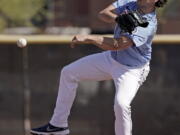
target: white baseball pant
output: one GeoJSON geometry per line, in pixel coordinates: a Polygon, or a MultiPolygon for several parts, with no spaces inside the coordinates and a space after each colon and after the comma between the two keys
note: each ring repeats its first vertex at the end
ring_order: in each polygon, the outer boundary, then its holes
{"type": "Polygon", "coordinates": [[[131,111],[130,104],[137,92],[139,87],[145,79],[149,72],[149,64],[144,65],[146,66],[138,67],[134,68],[123,65],[114,60],[111,56],[110,51],[105,51],[105,52],[94,54],[80,59],[64,67],[61,72],[59,88],[58,95],[55,108],[54,113],[50,121],[51,124],[58,127],[64,127],[68,126],[68,117],[70,113],[71,108],[76,95],[76,91],[79,81],[88,80],[97,80],[97,81],[113,79],[116,89],[114,101],[115,123],[115,135],[132,135],[132,130],[131,111]]]}

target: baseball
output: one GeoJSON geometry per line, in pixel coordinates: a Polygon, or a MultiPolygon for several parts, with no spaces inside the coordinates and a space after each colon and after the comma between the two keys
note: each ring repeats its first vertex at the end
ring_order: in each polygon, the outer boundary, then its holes
{"type": "Polygon", "coordinates": [[[23,48],[27,46],[27,40],[24,38],[20,38],[17,42],[17,46],[21,48],[23,48]]]}

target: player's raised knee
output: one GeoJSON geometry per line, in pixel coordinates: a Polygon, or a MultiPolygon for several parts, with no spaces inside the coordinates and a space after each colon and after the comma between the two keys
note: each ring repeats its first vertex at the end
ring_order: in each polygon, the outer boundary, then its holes
{"type": "Polygon", "coordinates": [[[63,67],[63,69],[61,71],[61,75],[67,75],[72,73],[71,69],[72,70],[70,67],[71,66],[66,65],[68,66],[63,67]]]}

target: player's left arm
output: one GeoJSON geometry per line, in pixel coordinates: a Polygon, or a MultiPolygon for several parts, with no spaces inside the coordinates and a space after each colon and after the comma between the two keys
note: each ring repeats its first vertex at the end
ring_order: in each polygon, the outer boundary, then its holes
{"type": "Polygon", "coordinates": [[[126,36],[122,36],[119,38],[106,37],[93,35],[78,35],[74,36],[74,37],[72,41],[71,47],[73,47],[77,44],[91,44],[95,45],[100,48],[104,50],[122,50],[127,48],[133,45],[134,44],[132,40],[128,37],[126,36]]]}
{"type": "Polygon", "coordinates": [[[104,9],[100,11],[98,15],[99,19],[107,23],[115,23],[115,19],[117,16],[117,14],[115,12],[116,9],[114,5],[112,4],[108,6],[104,9]]]}

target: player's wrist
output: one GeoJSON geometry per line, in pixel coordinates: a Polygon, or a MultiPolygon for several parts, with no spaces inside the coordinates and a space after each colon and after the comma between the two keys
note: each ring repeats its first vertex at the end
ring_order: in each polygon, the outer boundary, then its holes
{"type": "Polygon", "coordinates": [[[88,37],[89,43],[97,46],[102,46],[104,39],[102,36],[98,36],[90,35],[88,37]]]}
{"type": "Polygon", "coordinates": [[[95,42],[95,36],[91,35],[87,35],[86,42],[89,44],[94,44],[95,42]]]}

